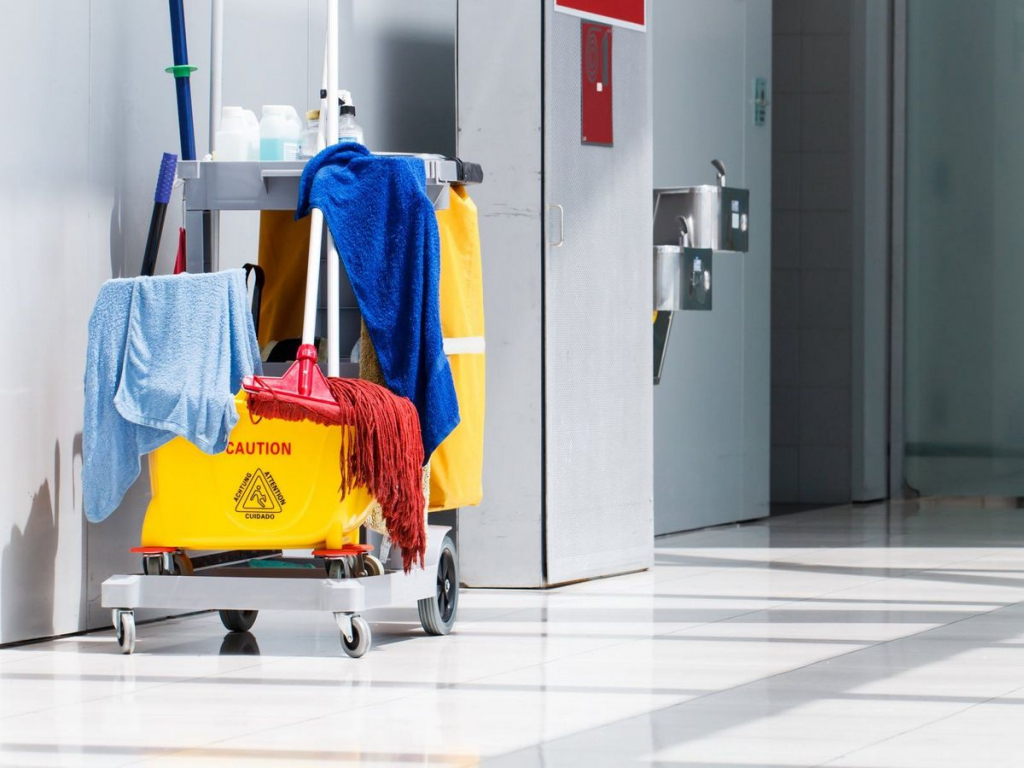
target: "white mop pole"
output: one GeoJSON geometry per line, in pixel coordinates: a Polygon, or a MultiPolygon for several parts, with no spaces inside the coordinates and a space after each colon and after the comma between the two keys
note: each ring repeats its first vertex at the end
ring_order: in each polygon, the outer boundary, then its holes
{"type": "MultiPolygon", "coordinates": [[[[328,228],[327,235],[327,307],[328,377],[336,377],[340,375],[340,267],[339,258],[334,241],[328,228]]],[[[326,139],[329,145],[337,144],[338,130],[338,108],[337,104],[338,82],[338,37],[339,33],[338,0],[328,0],[327,21],[327,76],[326,121],[322,107],[320,124],[322,128],[326,122],[326,139]]]]}
{"type": "Polygon", "coordinates": [[[223,0],[212,0],[211,13],[211,49],[210,82],[209,148],[212,155],[216,149],[216,135],[220,128],[222,107],[223,65],[223,0]]]}
{"type": "MultiPolygon", "coordinates": [[[[220,127],[222,107],[223,61],[223,0],[212,0],[211,11],[211,49],[210,82],[209,141],[209,152],[214,157],[216,150],[216,137],[220,127]]],[[[219,265],[220,223],[220,211],[211,211],[210,216],[210,233],[211,263],[216,269],[219,265]]]]}
{"type": "MultiPolygon", "coordinates": [[[[313,344],[315,339],[316,316],[318,301],[321,250],[324,221],[322,212],[315,207],[311,213],[310,243],[308,252],[306,289],[303,319],[302,344],[313,344]]],[[[327,98],[322,98],[320,102],[321,118],[319,122],[317,145],[318,152],[326,147],[324,116],[327,102],[327,98]]],[[[327,45],[325,47],[320,90],[325,90],[327,86],[328,58],[327,45]]]]}

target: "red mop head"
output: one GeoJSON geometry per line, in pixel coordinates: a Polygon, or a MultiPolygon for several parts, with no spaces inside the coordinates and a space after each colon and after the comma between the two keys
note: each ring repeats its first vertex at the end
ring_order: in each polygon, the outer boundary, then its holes
{"type": "Polygon", "coordinates": [[[340,452],[341,498],[354,488],[365,486],[381,505],[388,531],[394,543],[401,548],[406,572],[417,560],[423,566],[426,546],[425,501],[420,479],[424,458],[418,415],[411,401],[395,395],[383,387],[360,379],[324,378],[316,364],[313,350],[313,381],[318,375],[330,400],[326,402],[315,384],[308,395],[298,394],[301,372],[296,370],[302,361],[297,361],[281,379],[250,378],[243,385],[247,392],[250,416],[254,418],[277,418],[292,421],[307,420],[330,426],[347,426],[340,452]]]}

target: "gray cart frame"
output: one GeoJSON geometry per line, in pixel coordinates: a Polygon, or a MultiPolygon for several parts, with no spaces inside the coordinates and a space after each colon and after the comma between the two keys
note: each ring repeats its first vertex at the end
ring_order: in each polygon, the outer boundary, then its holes
{"type": "MultiPolygon", "coordinates": [[[[176,574],[171,553],[162,556],[167,567],[146,568],[147,574],[111,576],[102,585],[102,607],[111,609],[121,651],[132,654],[135,647],[135,610],[145,608],[195,611],[214,610],[255,615],[259,610],[330,611],[338,622],[344,652],[353,657],[360,657],[370,648],[371,630],[360,614],[363,610],[416,603],[424,629],[430,634],[446,634],[454,623],[458,599],[458,557],[448,527],[429,525],[425,568],[403,573],[400,552],[391,552],[389,540],[383,542],[384,562],[362,557],[339,558],[327,575],[322,569],[294,568],[257,569],[232,565],[215,565],[191,575],[176,574]],[[447,618],[437,607],[443,600],[450,608],[447,618]],[[382,573],[363,576],[367,570],[382,573]],[[363,567],[372,561],[374,568],[363,567]]],[[[219,270],[217,247],[220,210],[294,210],[304,162],[217,162],[206,160],[180,162],[177,173],[184,182],[183,195],[187,244],[186,263],[189,272],[209,272],[219,270]]],[[[482,181],[480,166],[434,155],[415,155],[424,161],[428,195],[438,210],[448,208],[450,183],[470,184],[482,181]]],[[[162,557],[149,555],[148,560],[157,563],[162,557]]],[[[305,565],[289,557],[288,562],[305,565]]]]}
{"type": "Polygon", "coordinates": [[[360,657],[371,647],[371,630],[360,614],[369,609],[416,604],[425,630],[430,634],[446,634],[454,623],[458,599],[458,559],[447,526],[428,525],[425,567],[403,572],[401,553],[395,549],[377,566],[382,573],[375,575],[355,575],[355,557],[345,558],[349,562],[328,561],[329,573],[313,558],[281,558],[280,567],[264,569],[247,567],[247,563],[218,565],[187,575],[174,568],[156,569],[164,572],[112,576],[102,583],[102,606],[112,610],[112,618],[122,652],[134,653],[136,632],[134,610],[144,608],[195,611],[218,611],[250,614],[253,621],[258,610],[325,611],[333,613],[340,631],[342,647],[349,656],[360,657]],[[447,620],[433,607],[443,590],[452,606],[447,620]],[[315,561],[317,568],[307,567],[315,561]]]}

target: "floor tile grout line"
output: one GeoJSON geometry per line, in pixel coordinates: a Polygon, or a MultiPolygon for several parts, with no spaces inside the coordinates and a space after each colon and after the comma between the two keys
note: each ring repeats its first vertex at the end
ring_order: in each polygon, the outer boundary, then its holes
{"type": "MultiPolygon", "coordinates": [[[[468,683],[482,682],[495,677],[545,666],[550,663],[611,648],[651,639],[667,635],[677,634],[709,626],[726,621],[732,621],[753,614],[776,609],[808,600],[811,596],[798,599],[780,602],[767,608],[761,608],[750,611],[742,612],[733,616],[708,622],[700,623],[694,626],[679,630],[671,630],[659,633],[654,633],[649,636],[609,643],[598,647],[554,657],[533,664],[462,680],[438,685],[435,690],[449,690],[468,683]]],[[[823,659],[805,665],[761,678],[757,681],[753,681],[728,688],[697,695],[667,706],[678,706],[713,695],[730,691],[761,680],[771,679],[782,674],[787,674],[822,663],[823,659]]],[[[925,568],[915,570],[896,576],[888,576],[870,580],[862,584],[822,593],[812,597],[823,597],[886,580],[906,578],[913,574],[926,571],[931,569],[925,568]]],[[[405,695],[400,695],[354,708],[350,711],[365,709],[419,696],[427,696],[434,692],[415,691],[405,695]]],[[[912,637],[920,633],[912,633],[891,640],[874,642],[869,644],[835,656],[829,657],[829,661],[851,654],[874,648],[887,643],[912,637]]],[[[311,723],[329,716],[330,715],[320,715],[275,727],[273,730],[311,723]]],[[[965,620],[971,619],[985,614],[987,612],[980,612],[967,617],[921,631],[928,632],[965,620]]],[[[535,607],[528,607],[501,614],[494,618],[501,618],[520,613],[535,610],[535,607]]],[[[206,747],[244,737],[251,734],[235,735],[226,739],[218,740],[202,745],[206,747]]],[[[829,551],[836,548],[828,547],[824,548],[811,548],[811,552],[803,553],[808,554],[818,551],[829,551]]],[[[205,677],[213,678],[225,674],[230,674],[237,670],[232,670],[205,677]]],[[[943,565],[955,564],[961,562],[970,562],[974,559],[956,560],[943,565]]],[[[267,729],[262,729],[252,733],[264,733],[267,729]]],[[[486,620],[478,620],[472,623],[486,623],[486,620]]],[[[169,755],[162,755],[161,757],[172,756],[180,752],[174,752],[169,755]]],[[[992,610],[1000,610],[1008,606],[1004,605],[992,610]]],[[[153,758],[146,757],[141,763],[153,758]]],[[[725,570],[744,570],[740,569],[723,569],[725,570]]],[[[765,562],[780,562],[777,560],[765,562]]]]}
{"type": "MultiPolygon", "coordinates": [[[[693,702],[709,697],[741,689],[747,686],[806,669],[883,645],[894,642],[901,641],[941,629],[961,622],[975,619],[1021,603],[1014,603],[952,621],[947,623],[889,640],[877,642],[869,646],[842,653],[824,660],[820,660],[750,681],[726,688],[697,695],[665,706],[650,710],[646,714],[669,709],[678,706],[685,706],[693,702]]],[[[438,685],[435,690],[447,690],[463,684],[483,681],[502,674],[536,668],[555,661],[592,652],[599,649],[590,649],[587,651],[570,654],[512,670],[470,678],[466,680],[438,685]]],[[[414,697],[430,695],[429,692],[417,691],[407,695],[390,698],[384,701],[369,703],[365,705],[356,707],[348,711],[356,711],[386,704],[414,697]]],[[[264,728],[247,734],[237,734],[227,738],[205,743],[199,746],[206,748],[222,743],[257,733],[264,733],[268,730],[264,728]]],[[[319,715],[311,718],[302,719],[290,724],[278,726],[269,730],[275,730],[303,725],[323,719],[331,715],[319,715]]],[[[154,759],[170,757],[181,754],[186,753],[188,749],[157,756],[150,756],[130,764],[134,765],[154,759]]],[[[586,729],[570,734],[566,734],[566,737],[576,735],[600,728],[608,727],[609,724],[586,729]]],[[[612,643],[601,648],[604,649],[637,641],[625,641],[620,643],[612,643]]],[[[486,757],[485,760],[499,757],[513,752],[508,752],[486,757]]],[[[672,631],[651,636],[653,637],[676,633],[672,631]]],[[[707,622],[703,625],[718,623],[722,620],[707,622]]],[[[887,580],[888,576],[868,583],[887,580]]],[[[972,704],[957,712],[968,709],[977,704],[972,704]]],[[[535,746],[540,746],[548,742],[541,741],[535,746]]],[[[1008,691],[1001,695],[1014,692],[1008,691]]],[[[747,612],[755,613],[760,611],[747,612]]]]}
{"type": "MultiPolygon", "coordinates": [[[[791,674],[842,658],[867,651],[894,642],[899,642],[951,626],[960,622],[973,620],[983,616],[1023,604],[1024,602],[1010,604],[984,612],[889,640],[878,642],[868,647],[855,649],[803,665],[717,690],[695,695],[678,702],[650,710],[641,716],[648,716],[677,707],[687,706],[707,698],[741,690],[746,687],[791,674]]],[[[567,738],[606,728],[616,723],[632,719],[639,715],[634,715],[615,722],[591,728],[586,728],[560,738],[567,738]]],[[[491,756],[487,759],[498,758],[513,754],[519,749],[491,756]]],[[[538,748],[555,740],[537,742],[534,746],[538,748]]],[[[976,703],[965,706],[965,710],[977,705],[976,703]]],[[[1003,697],[1015,691],[1003,692],[1003,697]]]]}
{"type": "MultiPolygon", "coordinates": [[[[939,565],[935,565],[918,568],[906,569],[901,574],[873,577],[863,583],[813,595],[790,599],[786,602],[800,602],[812,599],[817,599],[842,592],[863,587],[881,581],[912,578],[919,574],[937,570],[953,565],[972,562],[980,558],[968,558],[944,562],[939,565]]],[[[743,568],[730,569],[723,569],[723,573],[735,570],[747,570],[743,568]]],[[[771,562],[789,562],[789,559],[772,560],[771,562]]],[[[996,607],[1006,607],[1007,603],[999,602],[996,607]]],[[[831,551],[830,549],[814,550],[817,551],[831,551]]],[[[1008,548],[1003,551],[1013,551],[1008,548]]]]}
{"type": "MultiPolygon", "coordinates": [[[[599,650],[603,650],[636,641],[614,641],[598,648],[592,648],[551,658],[540,662],[467,679],[461,681],[437,685],[436,690],[449,690],[459,685],[479,682],[505,674],[538,668],[547,664],[599,650]]],[[[397,696],[380,702],[375,702],[353,708],[350,712],[420,696],[430,695],[430,692],[416,691],[406,695],[397,696]]],[[[314,717],[275,727],[269,730],[275,730],[308,724],[327,717],[331,715],[320,715],[314,717]]],[[[258,733],[267,733],[266,728],[247,734],[237,735],[224,739],[216,740],[203,745],[207,747],[258,733]]],[[[501,618],[535,609],[535,607],[527,607],[502,614],[495,618],[501,618]]],[[[650,638],[637,638],[637,640],[654,638],[674,633],[674,630],[651,635],[650,638]]],[[[827,551],[835,548],[829,547],[809,548],[813,551],[827,551]]],[[[555,594],[559,588],[541,593],[544,594],[555,594]]],[[[756,610],[739,614],[733,618],[757,612],[756,610]]],[[[718,622],[714,621],[696,625],[701,626],[718,622]]],[[[148,757],[138,762],[145,762],[153,758],[148,757]]],[[[707,572],[713,572],[718,569],[710,568],[707,572]]],[[[485,623],[484,619],[473,623],[485,623]]],[[[743,570],[742,568],[723,570],[743,570]]],[[[522,590],[528,594],[533,591],[522,590]]],[[[175,752],[168,756],[181,753],[175,752]]]]}
{"type": "MultiPolygon", "coordinates": [[[[694,630],[711,625],[741,618],[750,614],[774,610],[820,597],[825,597],[884,581],[900,579],[912,579],[924,572],[938,571],[942,568],[961,563],[973,562],[999,556],[995,550],[974,558],[960,559],[941,565],[935,565],[914,569],[901,574],[881,576],[858,584],[822,593],[816,596],[809,596],[775,601],[767,600],[775,604],[749,611],[742,611],[733,616],[706,622],[700,622],[683,629],[654,632],[646,637],[629,638],[586,650],[558,656],[511,670],[467,678],[464,680],[438,685],[436,690],[449,689],[469,683],[486,680],[511,672],[543,666],[568,658],[606,648],[694,630]]],[[[740,566],[725,568],[711,567],[696,573],[681,574],[675,577],[657,581],[666,584],[718,572],[723,573],[748,570],[753,571],[771,567],[772,563],[789,562],[815,553],[868,547],[875,541],[871,538],[860,542],[856,545],[838,545],[823,547],[802,547],[800,552],[783,557],[761,561],[751,561],[749,566],[740,566]]],[[[988,614],[1011,607],[1020,603],[1001,604],[989,611],[979,611],[969,616],[885,641],[877,641],[866,647],[854,649],[848,652],[831,657],[826,661],[830,661],[895,641],[901,641],[912,638],[918,635],[942,629],[964,621],[973,620],[988,614]]],[[[250,665],[199,676],[187,677],[164,683],[152,684],[139,689],[143,691],[157,690],[166,686],[203,680],[215,681],[218,677],[233,674],[267,664],[265,656],[258,661],[250,665]]],[[[788,674],[825,662],[820,660],[787,671],[723,689],[700,694],[681,703],[723,693],[754,683],[784,674],[788,674]]],[[[515,590],[510,592],[526,595],[538,594],[543,595],[563,595],[573,600],[586,599],[589,595],[584,591],[575,591],[553,590],[541,592],[533,590],[515,590]]],[[[484,625],[492,621],[525,612],[536,611],[537,605],[513,609],[487,618],[477,619],[464,623],[475,626],[484,625]]],[[[401,699],[423,695],[430,695],[430,691],[415,691],[410,694],[365,705],[370,707],[401,699]]],[[[112,695],[83,700],[78,704],[83,704],[117,697],[125,694],[112,695]]],[[[998,698],[998,696],[979,702],[972,702],[953,715],[968,710],[979,704],[988,702],[998,698]]],[[[289,661],[291,657],[273,658],[269,663],[276,664],[289,661]]],[[[325,716],[318,716],[313,718],[297,720],[292,726],[313,720],[320,719],[325,716]]],[[[25,658],[25,662],[44,654],[37,653],[25,658]]],[[[1000,551],[1004,553],[1012,552],[1011,547],[1000,551]]],[[[33,711],[33,713],[46,711],[52,707],[33,711]]],[[[800,531],[798,526],[788,530],[800,531]]],[[[1008,695],[1014,691],[1007,691],[1002,696],[1008,695]]],[[[195,749],[202,745],[196,745],[190,749],[195,749]]],[[[941,721],[944,717],[931,722],[941,721]]],[[[222,739],[211,743],[220,743],[222,739]]],[[[944,529],[954,527],[947,525],[944,529]]],[[[357,707],[353,709],[361,709],[366,707],[357,707]]],[[[20,664],[22,659],[14,663],[20,664]]],[[[32,713],[18,713],[19,715],[32,713]]],[[[644,594],[638,591],[638,595],[644,594]]]]}
{"type": "MultiPolygon", "coordinates": [[[[746,616],[806,601],[812,597],[821,597],[891,579],[905,578],[911,574],[922,572],[928,569],[916,569],[906,574],[891,577],[887,576],[869,580],[861,584],[815,595],[787,601],[781,601],[767,608],[760,608],[749,611],[741,612],[733,616],[702,623],[683,629],[654,633],[647,637],[639,637],[634,639],[615,641],[598,647],[558,656],[533,664],[471,678],[465,680],[437,685],[436,690],[450,690],[460,685],[485,681],[491,678],[531,669],[535,669],[551,663],[616,647],[668,635],[672,635],[709,626],[726,621],[736,620],[746,616]]],[[[416,691],[407,695],[390,698],[385,701],[368,704],[354,709],[364,709],[413,697],[431,695],[432,692],[416,691]]],[[[872,642],[869,644],[829,658],[829,661],[849,654],[861,652],[892,641],[893,640],[872,642]]],[[[677,706],[710,695],[715,695],[733,688],[728,688],[699,695],[668,706],[677,706]]],[[[780,674],[787,674],[822,662],[818,661],[759,679],[770,679],[780,674]]],[[[280,727],[289,727],[310,723],[330,715],[322,715],[280,727]]],[[[500,616],[498,618],[536,609],[534,606],[515,610],[500,616]]],[[[810,548],[811,551],[803,554],[810,554],[817,551],[829,551],[837,548],[828,547],[824,548],[810,548]]],[[[949,622],[923,631],[930,631],[956,622],[949,622]]],[[[981,612],[960,620],[972,618],[984,614],[981,612]]],[[[899,640],[914,636],[913,634],[892,639],[899,640]]],[[[214,741],[213,744],[232,739],[214,741]]],[[[998,610],[1007,606],[1003,605],[993,610],[998,610]]],[[[482,620],[473,623],[487,623],[482,620]]],[[[952,563],[967,561],[956,560],[952,563]]],[[[264,728],[256,733],[265,732],[264,728]]],[[[723,569],[727,570],[744,570],[742,569],[723,569]]],[[[738,687],[751,683],[745,683],[738,687]]]]}
{"type": "MultiPolygon", "coordinates": [[[[137,690],[150,691],[169,686],[194,683],[234,674],[241,671],[289,662],[291,657],[267,657],[261,656],[259,661],[232,669],[202,675],[186,676],[179,679],[145,684],[137,690]]],[[[93,703],[123,696],[124,692],[117,692],[70,702],[64,702],[50,706],[0,716],[0,721],[6,721],[24,716],[36,715],[46,712],[93,703]]],[[[206,613],[184,617],[173,616],[145,623],[146,626],[162,625],[166,626],[174,622],[192,621],[206,617],[206,613]]],[[[25,658],[10,662],[18,665],[49,654],[45,652],[35,652],[25,658]]],[[[104,628],[98,628],[82,635],[101,635],[114,630],[104,628]]],[[[497,616],[499,618],[530,610],[532,608],[520,608],[497,616]]],[[[40,645],[50,645],[57,641],[51,640],[40,645]]],[[[483,620],[476,620],[468,623],[479,623],[483,620]]],[[[0,667],[0,675],[4,671],[0,667]]]]}
{"type": "MultiPolygon", "coordinates": [[[[553,662],[577,656],[595,649],[587,649],[555,657],[536,663],[457,681],[439,684],[431,691],[415,691],[374,702],[370,702],[345,711],[357,711],[390,704],[419,696],[427,696],[439,690],[450,690],[462,685],[484,681],[492,677],[535,668],[553,662]]],[[[299,720],[292,723],[279,725],[269,729],[265,728],[242,734],[236,734],[224,739],[218,739],[199,746],[206,748],[239,738],[312,723],[330,717],[330,713],[299,720]]],[[[158,756],[148,756],[129,765],[135,765],[155,759],[161,759],[181,754],[188,750],[181,750],[158,756]]],[[[533,608],[521,608],[503,615],[501,617],[535,609],[533,608]]],[[[612,647],[620,643],[612,642],[602,648],[612,647]]]]}
{"type": "MultiPolygon", "coordinates": [[[[0,722],[5,722],[21,717],[40,714],[71,707],[79,707],[85,704],[90,704],[118,698],[124,696],[127,692],[116,692],[95,697],[83,699],[73,702],[64,702],[51,706],[0,716],[0,722]]],[[[193,683],[213,677],[213,675],[198,675],[185,677],[171,681],[155,682],[144,686],[140,689],[134,689],[127,693],[134,693],[138,690],[147,692],[170,686],[193,683]]],[[[237,669],[241,670],[263,665],[258,661],[237,669]]],[[[226,671],[218,674],[226,674],[230,671],[226,671]]]]}
{"type": "Polygon", "coordinates": [[[904,731],[884,738],[870,744],[863,745],[818,765],[818,767],[830,765],[837,761],[901,737],[960,715],[975,708],[992,702],[1023,690],[1024,686],[1018,686],[986,699],[968,704],[957,710],[946,714],[924,723],[919,724],[904,731]]]}
{"type": "MultiPolygon", "coordinates": [[[[648,714],[678,706],[685,706],[691,703],[705,698],[740,689],[746,686],[813,667],[817,665],[876,648],[894,642],[899,642],[962,622],[975,619],[1022,603],[1003,604],[986,611],[979,611],[968,616],[895,638],[873,642],[868,645],[838,654],[827,659],[821,659],[781,672],[776,673],[730,687],[697,695],[672,704],[649,711],[648,714]]],[[[914,570],[895,576],[884,576],[869,580],[864,583],[794,600],[783,602],[779,604],[700,624],[696,626],[652,636],[675,635],[724,622],[733,621],[755,613],[765,612],[789,605],[794,605],[812,598],[819,598],[885,581],[907,578],[914,574],[925,572],[928,568],[914,570]]],[[[974,558],[966,560],[955,560],[945,565],[974,561],[974,558]]],[[[835,548],[820,548],[812,551],[828,551],[835,548]]],[[[571,735],[577,735],[593,729],[588,728],[571,735]]],[[[637,641],[631,640],[616,644],[621,645],[637,641]]],[[[539,742],[537,746],[550,742],[539,742]]]]}
{"type": "MultiPolygon", "coordinates": [[[[900,575],[880,577],[855,585],[810,596],[789,600],[769,607],[743,613],[739,615],[716,620],[700,626],[674,630],[665,634],[678,635],[704,626],[733,621],[757,613],[777,610],[786,606],[794,605],[814,599],[826,598],[843,592],[861,588],[882,582],[909,578],[913,575],[930,569],[916,569],[900,575]]],[[[1002,610],[1018,603],[999,603],[989,610],[981,610],[956,620],[935,626],[923,631],[930,631],[948,626],[961,621],[976,618],[996,610],[1002,610]]],[[[917,633],[913,633],[889,640],[869,641],[869,645],[850,651],[854,653],[870,649],[883,644],[912,637],[917,633]]],[[[955,561],[947,564],[955,564],[969,561],[955,561]]],[[[846,653],[831,658],[839,658],[846,653]]],[[[796,671],[801,668],[795,668],[790,671],[796,671]]]]}

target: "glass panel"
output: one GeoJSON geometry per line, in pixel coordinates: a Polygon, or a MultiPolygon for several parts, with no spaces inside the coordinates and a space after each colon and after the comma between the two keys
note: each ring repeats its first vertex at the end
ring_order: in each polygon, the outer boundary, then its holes
{"type": "Polygon", "coordinates": [[[907,483],[924,494],[1024,495],[1024,204],[1021,192],[1024,166],[1024,3],[1020,0],[909,0],[908,12],[905,425],[907,483]]]}

